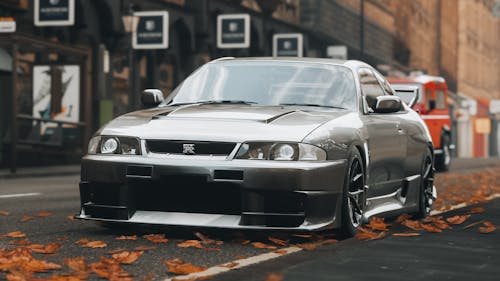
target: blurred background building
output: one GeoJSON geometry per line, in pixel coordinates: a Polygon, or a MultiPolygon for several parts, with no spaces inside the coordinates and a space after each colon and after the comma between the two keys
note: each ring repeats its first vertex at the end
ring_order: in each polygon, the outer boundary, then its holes
{"type": "Polygon", "coordinates": [[[365,61],[377,67],[382,73],[393,76],[404,76],[415,70],[445,78],[452,93],[448,101],[453,108],[452,115],[457,132],[455,136],[458,155],[465,157],[484,157],[498,154],[500,133],[500,1],[493,0],[209,0],[0,0],[0,166],[55,164],[77,161],[84,152],[86,143],[93,132],[117,115],[139,108],[139,93],[142,88],[159,88],[167,95],[190,73],[205,62],[223,56],[271,56],[273,52],[273,34],[302,34],[304,57],[344,57],[365,61]],[[130,16],[139,11],[168,11],[168,49],[132,49],[131,32],[136,26],[130,16]],[[250,46],[243,48],[217,48],[217,16],[224,14],[246,14],[250,16],[250,46]],[[57,18],[67,12],[69,18],[73,10],[73,18],[60,25],[57,18]]]}

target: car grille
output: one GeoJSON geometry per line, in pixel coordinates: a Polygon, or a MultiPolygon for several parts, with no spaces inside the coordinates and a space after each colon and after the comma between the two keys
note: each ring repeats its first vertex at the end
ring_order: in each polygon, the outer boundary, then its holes
{"type": "Polygon", "coordinates": [[[236,145],[236,143],[222,142],[211,142],[189,141],[155,140],[146,140],[147,147],[150,152],[157,153],[182,154],[209,155],[228,155],[232,152],[236,145]],[[186,153],[186,145],[192,145],[192,153],[186,153]]]}

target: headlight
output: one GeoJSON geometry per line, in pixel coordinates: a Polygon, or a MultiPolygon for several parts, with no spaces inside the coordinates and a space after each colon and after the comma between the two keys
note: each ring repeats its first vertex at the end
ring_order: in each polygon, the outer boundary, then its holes
{"type": "Polygon", "coordinates": [[[248,143],[243,143],[240,147],[235,157],[237,159],[260,160],[296,161],[319,161],[326,160],[326,152],[322,149],[313,145],[301,143],[276,143],[254,142],[250,142],[248,143]]]}
{"type": "Polygon", "coordinates": [[[116,137],[100,136],[96,136],[90,140],[88,148],[88,154],[112,154],[135,155],[141,155],[140,143],[139,139],[130,137],[116,137]]]}

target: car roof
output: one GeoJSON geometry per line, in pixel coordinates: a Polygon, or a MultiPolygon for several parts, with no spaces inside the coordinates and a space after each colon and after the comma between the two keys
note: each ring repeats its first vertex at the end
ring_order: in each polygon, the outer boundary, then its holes
{"type": "Polygon", "coordinates": [[[356,69],[362,66],[371,68],[371,66],[363,62],[356,60],[343,60],[327,58],[295,57],[241,57],[237,58],[233,57],[223,57],[212,61],[209,63],[214,63],[226,61],[265,61],[288,62],[293,62],[316,63],[334,65],[342,65],[352,69],[356,69]]]}

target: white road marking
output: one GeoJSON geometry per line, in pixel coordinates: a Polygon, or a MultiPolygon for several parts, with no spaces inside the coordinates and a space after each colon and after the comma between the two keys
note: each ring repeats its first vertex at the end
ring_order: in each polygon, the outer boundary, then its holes
{"type": "MultiPolygon", "coordinates": [[[[238,269],[273,259],[287,255],[293,253],[299,252],[303,250],[302,248],[291,246],[283,249],[279,249],[282,254],[275,253],[274,251],[251,257],[232,261],[225,264],[237,263],[238,265],[231,268],[227,267],[223,264],[211,267],[206,270],[201,272],[184,275],[177,276],[164,279],[164,281],[173,281],[192,280],[196,280],[199,278],[207,277],[217,275],[221,273],[227,272],[231,270],[238,269]]],[[[447,209],[443,208],[439,210],[435,210],[431,212],[431,215],[436,215],[444,213],[453,210],[465,207],[473,204],[462,203],[460,204],[454,205],[447,209]]],[[[488,201],[498,198],[500,198],[500,194],[496,193],[486,198],[488,201]]]]}
{"type": "Polygon", "coordinates": [[[284,254],[280,254],[273,252],[266,253],[259,255],[226,263],[227,264],[236,263],[239,264],[231,268],[223,266],[225,264],[215,266],[201,272],[185,275],[168,278],[163,281],[170,281],[193,280],[204,277],[213,276],[230,270],[237,269],[245,267],[276,258],[289,254],[301,251],[302,249],[298,247],[286,247],[288,248],[278,249],[284,254]]]}
{"type": "Polygon", "coordinates": [[[25,197],[34,196],[38,196],[42,194],[40,193],[22,193],[18,194],[14,194],[0,195],[0,199],[9,198],[25,197]]]}

